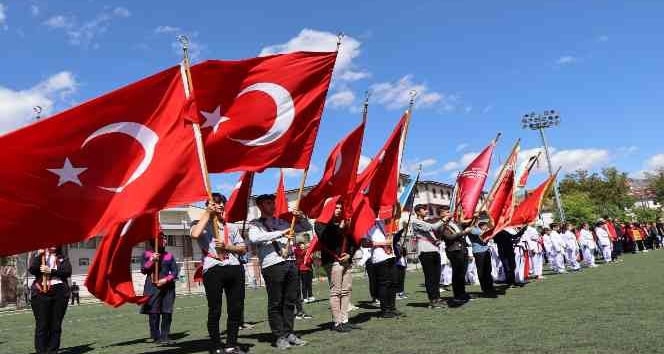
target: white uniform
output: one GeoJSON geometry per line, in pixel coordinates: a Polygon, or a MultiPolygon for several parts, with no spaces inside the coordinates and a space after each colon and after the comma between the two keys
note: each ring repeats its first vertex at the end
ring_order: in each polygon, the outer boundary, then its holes
{"type": "Polygon", "coordinates": [[[541,245],[539,241],[540,235],[536,229],[532,226],[528,226],[524,234],[527,243],[531,261],[531,274],[539,278],[542,276],[544,259],[543,258],[543,250],[541,245]]]}
{"type": "Polygon", "coordinates": [[[502,265],[502,262],[499,256],[497,244],[491,239],[488,244],[491,257],[492,270],[491,274],[494,281],[505,281],[505,276],[504,269],[502,265]]]}
{"type": "Polygon", "coordinates": [[[606,263],[611,262],[612,258],[611,246],[611,242],[609,234],[605,228],[601,226],[596,227],[595,231],[601,252],[606,263]]]}
{"type": "Polygon", "coordinates": [[[479,278],[477,269],[470,241],[468,237],[466,237],[467,249],[468,258],[467,263],[466,282],[472,284],[479,285],[479,278]]]}
{"type": "Polygon", "coordinates": [[[579,251],[579,246],[574,232],[570,231],[566,231],[563,235],[563,239],[566,245],[565,254],[566,261],[573,270],[579,270],[581,267],[577,259],[579,251]]]}
{"type": "Polygon", "coordinates": [[[515,271],[515,281],[517,284],[522,283],[526,283],[528,278],[528,274],[529,272],[526,268],[526,264],[530,262],[529,258],[527,241],[524,233],[521,237],[514,249],[515,255],[516,266],[515,271]]]}
{"type": "Polygon", "coordinates": [[[592,233],[589,230],[583,229],[580,232],[580,245],[581,245],[584,262],[588,267],[596,267],[594,253],[596,246],[592,233]]]}
{"type": "Polygon", "coordinates": [[[564,260],[565,244],[561,235],[556,231],[552,231],[551,234],[552,249],[554,253],[553,256],[554,256],[553,261],[555,264],[555,271],[558,273],[565,273],[566,269],[564,260]]]}
{"type": "Polygon", "coordinates": [[[452,269],[449,260],[446,255],[445,245],[444,241],[439,244],[439,251],[441,255],[441,275],[440,284],[444,286],[449,286],[452,282],[452,269]]]}

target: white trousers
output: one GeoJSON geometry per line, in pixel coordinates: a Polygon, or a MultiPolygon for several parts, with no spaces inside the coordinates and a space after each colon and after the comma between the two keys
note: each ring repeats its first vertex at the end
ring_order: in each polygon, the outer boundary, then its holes
{"type": "Polygon", "coordinates": [[[537,277],[538,277],[542,276],[543,270],[543,261],[544,263],[543,254],[541,253],[533,253],[531,257],[532,263],[531,261],[532,267],[532,274],[537,277]]]}
{"type": "Polygon", "coordinates": [[[524,255],[524,252],[519,248],[515,248],[515,259],[516,263],[515,274],[515,283],[525,283],[527,279],[527,274],[525,274],[525,262],[527,255],[524,255]]]}
{"type": "Polygon", "coordinates": [[[479,278],[476,265],[474,261],[473,259],[473,261],[468,263],[467,267],[466,278],[466,282],[472,284],[479,285],[479,278]]]}
{"type": "Polygon", "coordinates": [[[570,267],[571,269],[576,270],[580,269],[581,267],[577,259],[578,254],[578,250],[571,248],[567,248],[565,254],[565,259],[567,263],[570,267]]]}
{"type": "Polygon", "coordinates": [[[589,267],[595,267],[595,260],[594,251],[587,247],[583,247],[583,256],[585,265],[589,267]]]}
{"type": "Polygon", "coordinates": [[[607,263],[612,261],[612,257],[611,246],[609,245],[603,245],[602,244],[601,249],[603,256],[604,259],[607,263]]]}
{"type": "Polygon", "coordinates": [[[443,264],[442,267],[441,275],[440,284],[447,286],[451,284],[452,282],[452,269],[450,264],[443,264]]]}

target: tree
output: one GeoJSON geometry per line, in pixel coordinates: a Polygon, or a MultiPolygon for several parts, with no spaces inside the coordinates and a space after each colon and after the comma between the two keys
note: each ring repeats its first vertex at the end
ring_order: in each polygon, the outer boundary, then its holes
{"type": "MultiPolygon", "coordinates": [[[[593,203],[588,193],[576,191],[574,192],[566,193],[561,195],[562,200],[567,221],[577,224],[583,222],[591,222],[597,220],[599,216],[596,211],[593,203]]],[[[557,210],[556,212],[556,219],[560,219],[557,210]]]]}
{"type": "Polygon", "coordinates": [[[604,216],[623,219],[625,218],[625,210],[632,207],[634,203],[634,199],[630,195],[630,189],[628,181],[627,173],[621,172],[614,168],[606,168],[601,171],[601,174],[595,173],[590,174],[587,170],[580,170],[570,174],[566,175],[560,183],[560,191],[563,201],[563,205],[567,212],[568,207],[565,201],[566,197],[573,203],[581,203],[585,207],[580,209],[581,215],[592,216],[585,208],[588,202],[592,205],[592,215],[597,217],[604,216]],[[579,195],[584,193],[585,197],[579,195]]]}
{"type": "Polygon", "coordinates": [[[664,169],[660,169],[660,170],[654,173],[646,173],[646,178],[649,190],[654,196],[655,201],[660,205],[664,205],[664,169]]]}

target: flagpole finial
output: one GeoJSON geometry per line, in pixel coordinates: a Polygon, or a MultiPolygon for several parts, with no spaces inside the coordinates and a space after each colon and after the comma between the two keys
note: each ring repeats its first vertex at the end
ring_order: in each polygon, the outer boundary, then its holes
{"type": "Polygon", "coordinates": [[[337,35],[336,51],[339,51],[342,41],[343,37],[345,36],[343,32],[339,32],[337,35]]]}
{"type": "Polygon", "coordinates": [[[409,98],[410,96],[409,103],[409,111],[413,109],[412,108],[413,106],[418,93],[416,90],[410,90],[409,93],[409,98]]]}
{"type": "Polygon", "coordinates": [[[35,120],[39,120],[41,118],[42,108],[42,107],[38,105],[33,107],[33,111],[35,112],[35,120]]]}
{"type": "Polygon", "coordinates": [[[418,167],[418,174],[422,172],[422,164],[420,163],[418,167]]]}
{"type": "Polygon", "coordinates": [[[371,95],[371,91],[367,90],[365,92],[365,98],[362,109],[363,118],[363,122],[367,123],[366,122],[368,111],[369,99],[371,95]]]}
{"type": "Polygon", "coordinates": [[[182,48],[183,52],[184,58],[187,62],[189,61],[189,57],[188,52],[190,42],[187,36],[185,35],[178,35],[176,38],[177,40],[180,44],[182,48]]]}

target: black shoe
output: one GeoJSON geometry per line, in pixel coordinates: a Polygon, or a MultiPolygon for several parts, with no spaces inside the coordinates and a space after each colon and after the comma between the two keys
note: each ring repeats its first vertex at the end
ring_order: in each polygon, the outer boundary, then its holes
{"type": "Polygon", "coordinates": [[[351,331],[352,330],[350,327],[346,326],[343,324],[338,324],[334,326],[333,331],[335,331],[341,333],[347,333],[351,331]]]}
{"type": "Polygon", "coordinates": [[[437,309],[441,308],[441,306],[437,300],[434,300],[430,302],[428,306],[429,309],[437,309]]]}
{"type": "Polygon", "coordinates": [[[397,318],[397,315],[395,313],[391,312],[382,312],[377,316],[381,318],[390,319],[397,318]]]}
{"type": "Polygon", "coordinates": [[[353,330],[361,330],[362,328],[362,327],[356,324],[355,324],[348,322],[349,323],[345,323],[344,326],[348,327],[353,330]]]}
{"type": "Polygon", "coordinates": [[[393,312],[397,317],[404,318],[408,316],[404,313],[400,311],[396,310],[394,310],[393,312]]]}
{"type": "Polygon", "coordinates": [[[450,299],[447,301],[448,307],[453,308],[461,307],[467,303],[467,301],[462,300],[452,298],[454,299],[450,299]]]}

